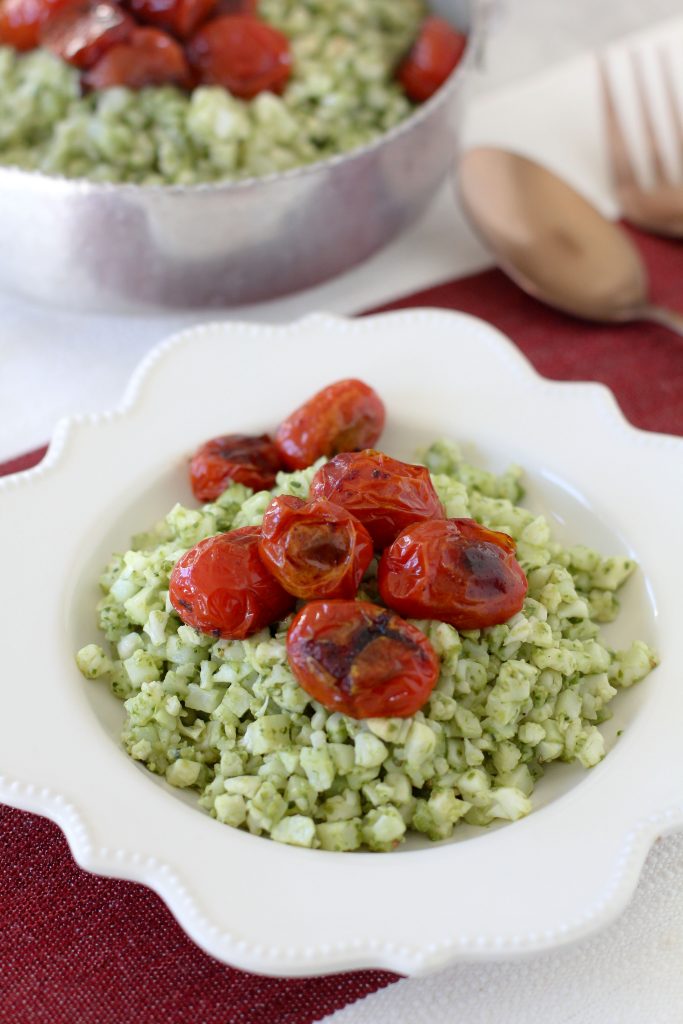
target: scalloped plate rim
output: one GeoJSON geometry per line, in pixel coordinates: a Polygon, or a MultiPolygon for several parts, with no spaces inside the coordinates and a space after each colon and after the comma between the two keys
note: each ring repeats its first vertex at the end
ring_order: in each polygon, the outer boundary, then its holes
{"type": "MultiPolygon", "coordinates": [[[[621,851],[607,895],[573,921],[541,933],[521,934],[506,942],[473,935],[456,935],[432,948],[410,948],[372,939],[288,949],[249,943],[220,930],[202,913],[182,886],[169,863],[157,858],[141,858],[135,851],[94,847],[87,822],[70,800],[46,786],[16,779],[0,774],[0,795],[8,805],[48,817],[60,827],[79,866],[95,874],[126,879],[147,885],[159,895],[184,930],[209,954],[245,970],[278,976],[302,976],[333,971],[375,968],[416,975],[432,972],[455,962],[496,960],[533,955],[588,936],[612,922],[621,913],[636,888],[645,859],[656,837],[683,827],[683,801],[648,816],[637,818],[621,839],[621,851]]],[[[683,438],[642,430],[627,421],[610,389],[599,382],[560,381],[544,378],[502,332],[476,317],[453,311],[426,308],[377,314],[357,320],[316,312],[287,325],[213,321],[177,332],[154,347],[134,370],[121,402],[111,411],[67,417],[57,424],[44,459],[36,467],[0,478],[0,493],[54,471],[68,454],[69,442],[75,433],[124,416],[144,401],[141,391],[158,363],[179,346],[190,344],[197,336],[213,331],[274,336],[296,332],[313,322],[329,329],[371,329],[376,320],[468,321],[469,327],[488,337],[515,369],[517,377],[534,387],[589,395],[613,428],[651,446],[674,446],[683,456],[683,438]]]]}

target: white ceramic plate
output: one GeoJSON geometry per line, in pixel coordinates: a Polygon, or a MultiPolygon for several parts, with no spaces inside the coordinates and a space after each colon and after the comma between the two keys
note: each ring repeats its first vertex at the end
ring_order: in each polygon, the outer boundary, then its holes
{"type": "Polygon", "coordinates": [[[62,827],[79,864],[91,871],[141,881],[159,892],[186,931],[213,956],[246,969],[289,976],[374,965],[414,975],[458,960],[499,958],[552,947],[603,926],[626,905],[654,836],[683,824],[683,690],[680,581],[683,564],[683,440],[641,432],[626,424],[609,392],[599,385],[554,383],[538,377],[515,348],[493,328],[464,315],[424,310],[350,321],[314,316],[286,328],[222,323],[185,332],[157,348],[137,371],[119,411],[63,424],[42,466],[0,482],[0,515],[5,543],[0,736],[0,799],[50,817],[62,827]],[[383,448],[408,459],[417,445],[443,435],[461,440],[469,457],[496,470],[514,461],[526,467],[527,504],[551,517],[560,540],[596,545],[606,553],[629,552],[642,567],[626,588],[621,617],[606,633],[615,644],[642,637],[658,649],[663,663],[646,681],[614,700],[615,717],[604,727],[610,753],[594,770],[552,765],[534,794],[534,813],[522,821],[486,831],[459,826],[454,840],[434,845],[414,840],[395,854],[338,854],[289,847],[221,825],[199,810],[193,799],[155,779],[124,755],[118,740],[122,708],[104,685],[85,682],[74,665],[74,650],[95,638],[96,579],[111,551],[125,549],[131,534],[158,519],[176,500],[192,501],[186,481],[186,457],[201,440],[222,432],[271,430],[292,408],[329,381],[354,374],[379,389],[389,410],[383,448]]]}

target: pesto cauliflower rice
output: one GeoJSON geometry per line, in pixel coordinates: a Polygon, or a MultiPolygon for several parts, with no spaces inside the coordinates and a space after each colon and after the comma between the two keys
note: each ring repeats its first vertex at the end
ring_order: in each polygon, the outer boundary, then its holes
{"type": "Polygon", "coordinates": [[[414,40],[427,9],[422,0],[260,0],[259,16],[288,37],[292,54],[292,75],[281,97],[267,91],[248,101],[237,99],[220,86],[202,86],[188,94],[172,86],[155,86],[136,91],[121,86],[81,96],[78,70],[41,49],[23,55],[8,47],[0,47],[0,163],[27,169],[104,182],[189,185],[265,175],[303,165],[364,145],[408,116],[415,107],[393,76],[398,61],[414,40]]]}
{"type": "MultiPolygon", "coordinates": [[[[100,579],[99,625],[111,647],[88,644],[77,653],[77,665],[87,678],[107,680],[127,711],[122,741],[128,754],[174,786],[197,791],[201,806],[223,823],[294,845],[341,851],[394,849],[411,829],[437,841],[450,837],[459,820],[481,827],[499,819],[513,821],[529,813],[534,785],[550,761],[576,761],[589,769],[606,753],[599,725],[610,716],[608,705],[620,690],[642,680],[657,663],[656,654],[638,639],[627,650],[613,651],[600,639],[600,624],[614,620],[619,608],[617,593],[636,566],[625,557],[604,557],[583,546],[564,548],[552,539],[547,521],[518,504],[522,494],[518,468],[497,476],[466,463],[452,443],[436,442],[423,456],[448,517],[469,517],[512,536],[530,587],[522,611],[502,625],[462,632],[440,621],[414,622],[430,640],[441,662],[440,679],[424,707],[410,718],[357,720],[323,708],[298,685],[287,663],[285,643],[290,618],[243,641],[216,640],[181,623],[168,599],[169,576],[178,558],[201,539],[234,528],[259,524],[274,493],[307,497],[310,482],[322,460],[305,470],[278,474],[275,490],[256,492],[234,483],[215,501],[195,510],[176,505],[154,529],[133,539],[132,550],[114,557],[100,579]]],[[[357,597],[378,601],[373,561],[357,597]]]]}

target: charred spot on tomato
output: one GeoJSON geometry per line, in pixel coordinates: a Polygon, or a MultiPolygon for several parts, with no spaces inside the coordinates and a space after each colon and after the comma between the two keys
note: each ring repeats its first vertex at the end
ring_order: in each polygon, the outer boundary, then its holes
{"type": "Polygon", "coordinates": [[[270,444],[270,438],[266,434],[255,436],[237,434],[222,436],[216,439],[216,445],[217,453],[220,457],[238,462],[249,463],[263,466],[270,465],[270,460],[260,446],[266,444],[270,444]]]}
{"type": "Polygon", "coordinates": [[[504,564],[500,557],[500,548],[488,543],[470,545],[462,552],[462,560],[468,571],[472,574],[471,586],[480,596],[485,596],[488,590],[492,593],[505,593],[508,579],[504,564]]]}
{"type": "Polygon", "coordinates": [[[349,693],[353,693],[355,682],[351,671],[356,660],[370,645],[380,638],[387,639],[423,656],[423,652],[412,639],[391,626],[391,619],[396,617],[389,612],[381,614],[371,622],[359,623],[357,627],[351,634],[345,644],[332,641],[306,641],[302,646],[305,655],[313,658],[332,676],[338,679],[341,687],[349,693]]]}
{"type": "Polygon", "coordinates": [[[473,520],[464,518],[416,523],[404,530],[383,554],[378,567],[378,588],[383,601],[402,615],[418,618],[430,618],[446,622],[458,629],[480,629],[506,622],[523,607],[528,585],[524,571],[515,558],[515,543],[509,535],[489,529],[473,520]]]}
{"type": "Polygon", "coordinates": [[[425,703],[439,676],[439,660],[425,635],[391,611],[366,601],[336,600],[312,602],[300,610],[288,631],[287,650],[290,667],[303,689],[330,710],[336,710],[356,718],[383,717],[405,717],[413,714],[425,703]]]}
{"type": "Polygon", "coordinates": [[[232,483],[239,483],[254,490],[268,490],[274,486],[277,474],[283,467],[273,440],[266,434],[256,436],[241,434],[230,434],[213,438],[203,443],[193,455],[190,464],[190,480],[194,496],[201,501],[214,501],[232,483]]]}

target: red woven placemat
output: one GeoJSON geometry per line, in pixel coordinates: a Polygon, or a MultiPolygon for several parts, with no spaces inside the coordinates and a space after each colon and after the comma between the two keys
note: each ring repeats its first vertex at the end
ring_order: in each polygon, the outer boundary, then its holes
{"type": "MultiPolygon", "coordinates": [[[[308,1024],[395,979],[388,972],[366,971],[308,979],[282,980],[259,977],[221,965],[192,944],[154,893],[136,884],[91,876],[77,868],[56,825],[35,816],[0,806],[0,1024],[256,1024],[308,1024]]],[[[600,380],[613,390],[625,415],[640,428],[683,434],[683,340],[655,325],[591,326],[552,312],[524,295],[498,272],[491,271],[425,291],[384,307],[436,306],[463,310],[485,318],[510,335],[540,372],[553,379],[600,380]]],[[[661,302],[683,309],[683,245],[638,237],[661,302]]],[[[41,449],[0,466],[0,474],[19,471],[37,463],[45,452],[41,449]]]]}
{"type": "MultiPolygon", "coordinates": [[[[385,310],[419,306],[436,306],[464,311],[487,320],[512,338],[541,374],[557,380],[592,380],[602,382],[611,388],[627,418],[636,426],[654,431],[683,434],[683,339],[664,328],[651,324],[608,325],[588,324],[556,312],[525,295],[499,271],[490,271],[432,288],[388,305],[385,310]]],[[[657,239],[632,231],[650,272],[653,298],[662,304],[683,312],[683,243],[657,239]]]]}

